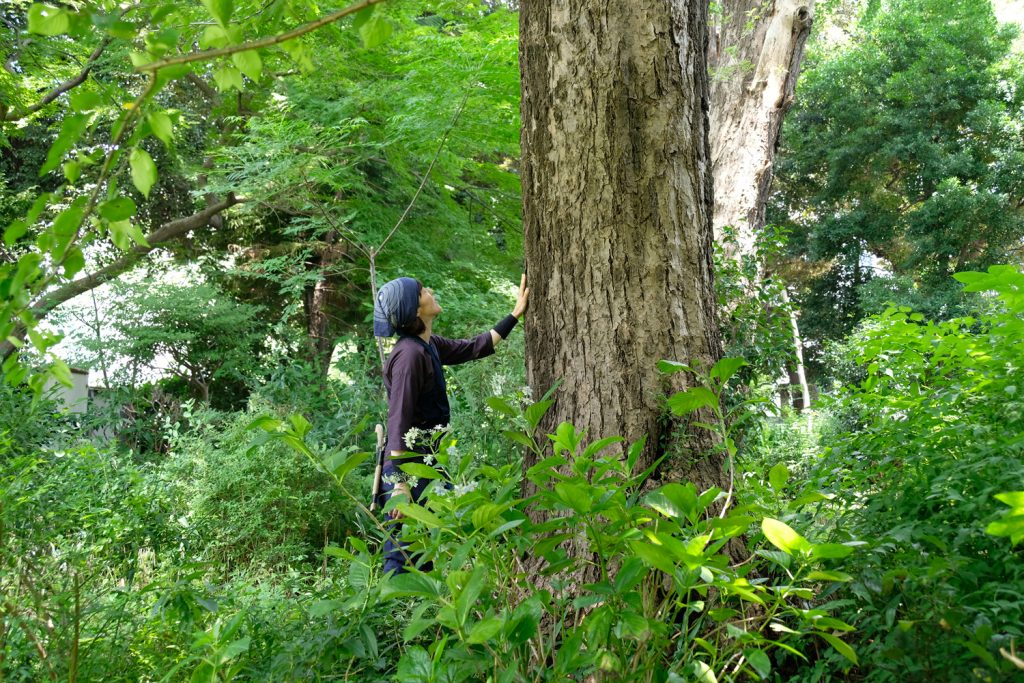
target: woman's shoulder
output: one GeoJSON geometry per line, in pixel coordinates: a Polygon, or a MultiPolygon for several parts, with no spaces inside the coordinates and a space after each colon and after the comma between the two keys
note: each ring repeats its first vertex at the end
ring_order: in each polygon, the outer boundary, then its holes
{"type": "Polygon", "coordinates": [[[394,367],[396,363],[403,364],[408,364],[420,362],[428,358],[428,352],[425,345],[412,337],[401,337],[396,342],[385,363],[386,368],[394,367]]]}

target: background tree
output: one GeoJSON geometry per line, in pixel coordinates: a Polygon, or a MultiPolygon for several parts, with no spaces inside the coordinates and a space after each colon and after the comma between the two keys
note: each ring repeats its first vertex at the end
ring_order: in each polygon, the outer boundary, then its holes
{"type": "Polygon", "coordinates": [[[1014,257],[1024,233],[1021,119],[1022,96],[1020,58],[1009,53],[1014,30],[998,24],[988,0],[941,2],[934,0],[901,0],[868,10],[846,44],[822,46],[809,58],[796,107],[786,124],[778,170],[778,190],[772,200],[772,220],[791,229],[791,256],[785,275],[798,286],[805,331],[815,341],[842,338],[865,313],[876,311],[892,300],[941,318],[957,313],[964,298],[949,275],[963,269],[977,269],[1014,257]]]}
{"type": "Polygon", "coordinates": [[[592,440],[616,434],[632,440],[648,436],[647,463],[670,447],[674,457],[662,472],[666,478],[689,479],[704,487],[721,482],[721,461],[714,456],[694,461],[678,451],[662,412],[668,381],[658,373],[654,362],[664,357],[710,368],[720,352],[711,267],[711,182],[708,144],[707,17],[704,4],[660,1],[613,3],[528,1],[520,6],[520,59],[522,82],[522,178],[525,251],[532,294],[527,323],[527,375],[538,396],[560,382],[557,399],[540,427],[551,432],[561,421],[571,421],[592,440]]]}

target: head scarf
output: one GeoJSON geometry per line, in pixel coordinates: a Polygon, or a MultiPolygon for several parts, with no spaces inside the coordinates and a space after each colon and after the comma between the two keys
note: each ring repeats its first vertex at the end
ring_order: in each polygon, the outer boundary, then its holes
{"type": "Polygon", "coordinates": [[[417,280],[407,277],[402,277],[390,281],[383,285],[378,292],[374,307],[374,335],[382,337],[391,336],[411,323],[416,319],[419,302],[420,287],[417,280]]]}

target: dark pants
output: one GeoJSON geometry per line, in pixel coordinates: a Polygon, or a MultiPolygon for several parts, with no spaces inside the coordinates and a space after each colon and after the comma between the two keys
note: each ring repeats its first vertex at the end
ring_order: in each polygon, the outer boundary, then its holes
{"type": "MultiPolygon", "coordinates": [[[[388,519],[384,525],[389,528],[389,534],[383,546],[384,557],[383,570],[385,574],[390,571],[397,575],[408,571],[407,554],[409,560],[422,571],[429,571],[433,568],[431,562],[419,562],[415,553],[409,554],[404,549],[410,544],[397,541],[390,533],[391,528],[397,534],[402,523],[401,519],[395,520],[388,519]]],[[[426,488],[431,480],[424,478],[418,479],[411,491],[413,502],[420,503],[426,488]]],[[[393,488],[393,484],[382,482],[382,501],[386,503],[393,488]]]]}

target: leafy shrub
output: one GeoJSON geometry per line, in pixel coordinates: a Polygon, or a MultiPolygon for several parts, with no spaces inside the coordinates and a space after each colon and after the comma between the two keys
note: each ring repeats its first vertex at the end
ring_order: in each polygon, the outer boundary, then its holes
{"type": "Polygon", "coordinates": [[[1021,456],[1024,451],[1024,405],[1019,367],[1024,367],[1024,347],[1018,342],[1024,330],[1024,277],[1012,267],[997,266],[984,273],[962,273],[955,276],[971,291],[994,291],[1000,305],[995,313],[935,323],[905,308],[893,308],[866,321],[845,348],[851,362],[860,368],[862,381],[844,387],[831,406],[847,427],[826,437],[829,443],[813,471],[814,485],[835,493],[828,507],[838,531],[871,541],[870,549],[843,562],[841,569],[856,577],[842,594],[846,618],[858,628],[865,681],[964,680],[983,675],[988,680],[1011,680],[1020,673],[1000,652],[1011,652],[1024,635],[1024,567],[1009,540],[984,534],[987,523],[999,521],[1006,508],[995,495],[1024,489],[1021,456]]]}

